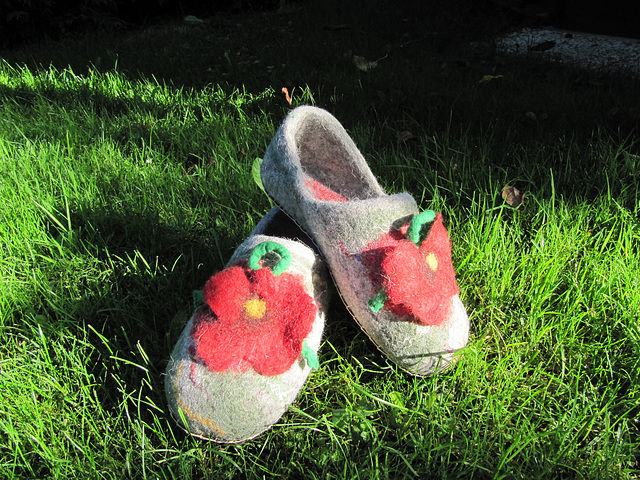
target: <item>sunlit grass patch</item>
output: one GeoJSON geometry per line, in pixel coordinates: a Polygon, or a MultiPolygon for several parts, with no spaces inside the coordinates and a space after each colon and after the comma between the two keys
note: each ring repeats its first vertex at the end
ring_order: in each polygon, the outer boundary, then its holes
{"type": "MultiPolygon", "coordinates": [[[[335,55],[333,42],[321,53],[334,62],[327,68],[291,51],[260,60],[273,68],[246,78],[253,89],[215,78],[236,79],[251,73],[250,47],[231,51],[223,37],[218,48],[229,50],[229,58],[211,66],[211,84],[185,85],[119,69],[34,67],[0,63],[0,385],[0,476],[19,478],[354,478],[632,478],[640,473],[640,334],[638,158],[638,131],[619,127],[629,117],[608,113],[603,99],[616,96],[576,83],[574,71],[491,64],[491,68],[510,70],[492,84],[479,84],[489,61],[442,79],[431,40],[397,48],[372,72],[354,71],[348,57],[335,55]],[[454,267],[472,326],[471,340],[453,369],[431,378],[414,378],[400,371],[378,352],[335,297],[320,354],[320,369],[313,373],[293,408],[267,433],[244,445],[217,445],[190,437],[179,428],[166,409],[163,374],[169,354],[193,308],[192,293],[223,265],[271,204],[253,180],[252,168],[290,107],[312,102],[336,112],[388,192],[410,191],[421,207],[442,210],[452,239],[454,267]],[[304,67],[290,106],[280,94],[287,59],[304,67]],[[501,196],[505,185],[515,185],[524,195],[524,204],[514,209],[501,196]],[[581,119],[572,84],[591,102],[581,119]],[[588,129],[603,118],[613,119],[613,126],[588,129]],[[526,115],[548,109],[548,119],[526,115]]],[[[284,18],[273,48],[296,33],[284,18]]],[[[184,46],[176,40],[170,58],[183,65],[184,46]]],[[[251,25],[232,25],[229,29],[251,40],[251,25]]],[[[175,38],[202,33],[178,29],[175,38]]],[[[634,112],[633,100],[626,100],[626,116],[634,112]]],[[[273,46],[262,42],[264,56],[273,46]]]]}

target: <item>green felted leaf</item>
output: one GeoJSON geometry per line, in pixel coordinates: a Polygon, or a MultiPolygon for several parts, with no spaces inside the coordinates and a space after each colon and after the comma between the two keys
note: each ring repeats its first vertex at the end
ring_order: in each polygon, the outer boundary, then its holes
{"type": "Polygon", "coordinates": [[[260,171],[263,160],[262,158],[255,158],[255,159],[252,166],[252,171],[251,171],[253,179],[258,186],[262,191],[266,193],[266,192],[262,183],[260,171]]]}
{"type": "Polygon", "coordinates": [[[194,308],[196,308],[201,305],[205,302],[203,294],[204,293],[200,290],[194,290],[192,294],[193,296],[194,308]]]}
{"type": "Polygon", "coordinates": [[[272,266],[272,272],[274,276],[278,276],[288,269],[291,264],[292,260],[290,252],[282,245],[275,242],[267,241],[261,243],[254,248],[249,258],[249,268],[252,270],[258,270],[262,268],[259,262],[267,252],[276,252],[280,257],[280,261],[276,264],[272,266]]]}
{"type": "Polygon", "coordinates": [[[306,361],[310,368],[318,370],[319,366],[319,360],[317,355],[315,351],[304,341],[302,345],[302,349],[301,354],[306,361]]]}
{"type": "Polygon", "coordinates": [[[431,210],[426,210],[413,217],[408,228],[406,236],[408,239],[419,247],[424,239],[422,235],[422,230],[425,225],[434,221],[436,216],[435,212],[431,210]]]}
{"type": "Polygon", "coordinates": [[[371,310],[376,313],[381,309],[388,298],[388,296],[384,288],[383,288],[373,297],[368,301],[368,305],[371,310]]]}

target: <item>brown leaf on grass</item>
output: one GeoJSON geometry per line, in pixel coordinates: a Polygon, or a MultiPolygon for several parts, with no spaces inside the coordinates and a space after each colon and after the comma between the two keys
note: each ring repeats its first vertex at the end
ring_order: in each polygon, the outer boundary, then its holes
{"type": "Polygon", "coordinates": [[[400,143],[404,143],[408,140],[418,138],[408,130],[404,130],[406,131],[402,131],[397,134],[397,142],[400,143]]]}
{"type": "Polygon", "coordinates": [[[487,83],[491,81],[496,79],[503,78],[503,75],[484,75],[482,79],[478,82],[481,83],[487,83]]]}
{"type": "Polygon", "coordinates": [[[504,187],[502,193],[502,197],[508,205],[514,208],[517,208],[524,204],[524,195],[518,190],[514,187],[507,184],[504,187]]]}
{"type": "Polygon", "coordinates": [[[378,65],[378,61],[370,61],[361,56],[357,55],[353,55],[352,60],[353,64],[360,70],[366,72],[373,69],[378,65]]]}
{"type": "Polygon", "coordinates": [[[183,18],[183,23],[194,25],[206,23],[206,21],[192,15],[188,15],[183,18]]]}
{"type": "Polygon", "coordinates": [[[288,104],[290,104],[292,103],[292,99],[290,95],[287,87],[282,87],[282,92],[285,96],[285,100],[286,100],[288,104]]]}

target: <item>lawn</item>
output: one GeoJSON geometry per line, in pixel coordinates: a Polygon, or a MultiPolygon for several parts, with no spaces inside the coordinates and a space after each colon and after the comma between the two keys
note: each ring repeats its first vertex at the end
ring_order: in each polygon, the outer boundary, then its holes
{"type": "Polygon", "coordinates": [[[0,478],[302,478],[325,479],[480,478],[640,478],[640,198],[640,80],[628,75],[499,56],[493,47],[492,36],[518,20],[485,2],[332,1],[291,3],[287,11],[216,15],[203,24],[163,24],[117,34],[95,34],[3,52],[0,64],[0,394],[0,478]],[[398,370],[371,344],[336,297],[330,310],[319,363],[291,410],[267,433],[242,445],[221,445],[189,437],[169,415],[164,394],[164,371],[170,352],[193,308],[193,292],[221,267],[272,204],[253,180],[252,169],[290,107],[309,103],[328,109],[344,124],[388,193],[411,192],[421,208],[442,211],[452,239],[454,267],[472,326],[471,340],[452,370],[421,379],[398,370]],[[524,204],[514,209],[501,195],[508,184],[524,193],[524,204]],[[287,103],[281,88],[287,87],[293,103],[287,103]]]}

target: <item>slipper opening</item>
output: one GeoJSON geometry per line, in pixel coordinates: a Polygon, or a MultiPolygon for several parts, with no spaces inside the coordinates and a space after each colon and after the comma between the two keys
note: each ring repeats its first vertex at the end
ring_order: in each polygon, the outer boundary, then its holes
{"type": "Polygon", "coordinates": [[[299,129],[296,136],[296,143],[301,165],[304,173],[306,187],[317,200],[335,202],[339,202],[371,198],[379,195],[377,185],[372,185],[360,166],[363,161],[359,161],[355,157],[360,155],[357,149],[344,130],[340,126],[340,131],[336,131],[320,119],[310,118],[299,129]]]}

